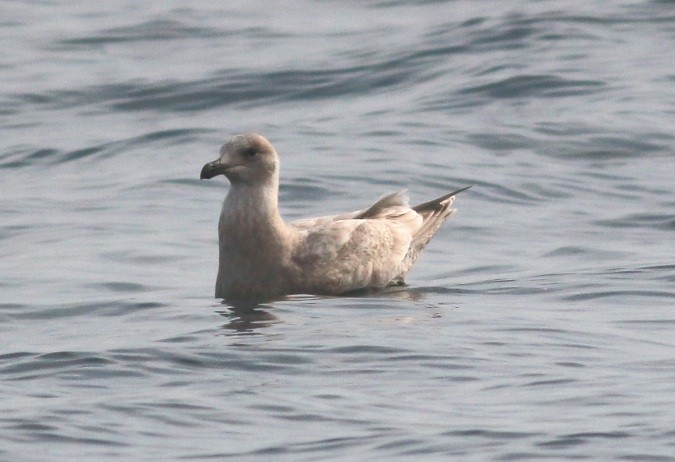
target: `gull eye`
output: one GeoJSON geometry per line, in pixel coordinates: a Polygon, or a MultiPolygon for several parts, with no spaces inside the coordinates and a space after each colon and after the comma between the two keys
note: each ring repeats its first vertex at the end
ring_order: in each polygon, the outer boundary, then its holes
{"type": "Polygon", "coordinates": [[[249,158],[253,158],[256,156],[257,152],[255,148],[245,148],[243,152],[245,157],[249,158]]]}

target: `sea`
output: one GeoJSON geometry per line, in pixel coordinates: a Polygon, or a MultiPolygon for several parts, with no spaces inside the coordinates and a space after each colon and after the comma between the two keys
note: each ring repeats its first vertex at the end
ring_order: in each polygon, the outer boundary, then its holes
{"type": "Polygon", "coordinates": [[[675,3],[671,0],[399,0],[165,1],[3,0],[0,4],[0,461],[371,461],[412,460],[511,461],[540,460],[675,461],[675,3]],[[299,295],[251,308],[236,308],[213,297],[217,265],[217,220],[229,184],[224,177],[200,181],[200,171],[229,137],[242,132],[258,132],[273,142],[281,158],[280,206],[285,220],[363,209],[385,193],[405,189],[415,204],[472,184],[453,203],[457,211],[432,240],[399,289],[342,297],[299,295]]]}

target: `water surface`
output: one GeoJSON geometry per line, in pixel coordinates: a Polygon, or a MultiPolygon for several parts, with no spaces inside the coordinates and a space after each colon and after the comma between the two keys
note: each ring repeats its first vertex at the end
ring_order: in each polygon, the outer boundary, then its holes
{"type": "Polygon", "coordinates": [[[668,1],[382,1],[358,2],[171,2],[167,4],[15,1],[3,3],[0,25],[0,344],[0,460],[262,460],[382,460],[418,458],[426,460],[675,460],[675,280],[674,215],[675,4],[668,1]],[[212,298],[217,262],[216,222],[227,181],[199,181],[199,171],[230,135],[244,131],[261,132],[274,143],[282,158],[281,208],[287,220],[361,208],[386,192],[406,188],[416,203],[468,184],[476,185],[456,199],[457,214],[442,228],[408,276],[406,288],[377,296],[330,298],[300,296],[243,312],[212,298]]]}

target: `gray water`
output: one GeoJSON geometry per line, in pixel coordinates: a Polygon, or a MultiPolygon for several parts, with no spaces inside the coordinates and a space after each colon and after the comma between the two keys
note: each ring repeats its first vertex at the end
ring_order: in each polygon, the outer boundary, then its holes
{"type": "Polygon", "coordinates": [[[108,2],[15,0],[0,2],[0,460],[434,460],[675,460],[675,161],[675,4],[671,1],[470,1],[108,2]],[[408,188],[413,202],[422,202],[464,185],[475,185],[456,199],[457,214],[442,228],[408,276],[406,289],[370,296],[333,298],[297,296],[248,311],[236,310],[213,298],[217,261],[217,218],[228,185],[224,178],[200,182],[199,172],[229,136],[242,131],[260,132],[274,143],[282,159],[281,211],[288,220],[364,207],[386,192],[408,188]]]}

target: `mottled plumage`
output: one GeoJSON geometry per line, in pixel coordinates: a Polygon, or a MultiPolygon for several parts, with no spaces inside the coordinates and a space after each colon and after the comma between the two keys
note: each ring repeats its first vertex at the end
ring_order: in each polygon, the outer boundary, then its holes
{"type": "Polygon", "coordinates": [[[366,209],[350,213],[299,220],[285,224],[278,211],[279,159],[272,145],[260,135],[244,134],[233,137],[222,147],[219,159],[204,166],[201,173],[202,180],[224,173],[232,184],[224,202],[219,223],[219,266],[215,293],[216,297],[233,300],[266,301],[285,295],[302,293],[335,295],[360,289],[377,288],[401,282],[421,251],[454,210],[450,208],[456,194],[465,188],[411,208],[403,191],[387,194],[366,209]]]}

